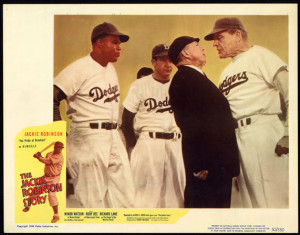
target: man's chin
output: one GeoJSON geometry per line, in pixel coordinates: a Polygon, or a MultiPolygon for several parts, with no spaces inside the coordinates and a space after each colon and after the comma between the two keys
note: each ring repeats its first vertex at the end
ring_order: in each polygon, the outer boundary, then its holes
{"type": "Polygon", "coordinates": [[[115,61],[116,63],[119,57],[116,58],[113,58],[109,61],[113,63],[114,63],[115,61]]]}

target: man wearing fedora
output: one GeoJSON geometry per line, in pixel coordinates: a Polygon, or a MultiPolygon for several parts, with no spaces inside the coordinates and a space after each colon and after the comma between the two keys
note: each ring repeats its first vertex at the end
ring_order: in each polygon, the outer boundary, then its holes
{"type": "Polygon", "coordinates": [[[183,155],[186,173],[185,208],[230,208],[232,177],[239,175],[238,151],[231,114],[228,102],[213,83],[207,78],[202,69],[206,62],[206,56],[203,49],[198,45],[199,39],[188,36],[183,36],[175,39],[171,45],[169,51],[169,57],[173,63],[178,69],[172,80],[169,91],[170,97],[170,103],[173,110],[176,122],[180,128],[182,133],[182,143],[183,155]]]}
{"type": "Polygon", "coordinates": [[[127,153],[117,130],[117,125],[119,105],[119,87],[117,74],[112,63],[117,61],[121,52],[121,44],[129,40],[129,36],[119,32],[113,24],[105,22],[96,26],[93,30],[91,35],[92,51],[86,56],[76,61],[64,69],[54,79],[54,120],[60,120],[59,109],[59,103],[62,99],[66,99],[68,105],[67,114],[72,121],[70,125],[70,132],[67,138],[67,168],[70,175],[74,182],[74,191],[75,197],[83,208],[122,208],[133,207],[134,197],[134,186],[127,153]]]}
{"type": "Polygon", "coordinates": [[[285,106],[285,110],[288,110],[288,69],[286,63],[281,60],[277,55],[263,47],[249,44],[245,27],[239,19],[234,17],[225,17],[217,20],[211,33],[205,36],[205,40],[214,40],[213,46],[217,49],[220,58],[232,58],[232,62],[226,67],[221,76],[219,89],[229,102],[233,117],[235,118],[236,135],[240,154],[241,172],[234,185],[234,195],[233,199],[238,207],[255,208],[288,208],[288,154],[289,147],[288,124],[288,119],[283,123],[278,117],[282,113],[281,105],[285,106]],[[285,100],[281,103],[280,96],[285,100]],[[238,199],[241,201],[237,204],[238,199]]]}
{"type": "Polygon", "coordinates": [[[169,103],[169,96],[168,92],[171,81],[170,76],[172,69],[172,63],[168,56],[169,45],[165,44],[159,44],[153,47],[151,61],[154,69],[153,73],[135,81],[131,86],[127,96],[123,104],[124,108],[122,119],[123,132],[125,136],[128,149],[133,148],[130,159],[136,190],[135,205],[136,208],[180,208],[184,206],[185,173],[181,145],[181,133],[175,122],[173,112],[169,103]],[[138,135],[137,141],[135,133],[138,135]]]}

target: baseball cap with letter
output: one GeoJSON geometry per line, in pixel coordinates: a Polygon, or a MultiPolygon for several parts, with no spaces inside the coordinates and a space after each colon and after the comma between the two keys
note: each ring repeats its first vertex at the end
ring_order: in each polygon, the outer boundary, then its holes
{"type": "Polygon", "coordinates": [[[232,17],[224,17],[226,18],[221,18],[216,21],[213,29],[209,34],[204,37],[204,39],[208,41],[213,40],[213,35],[220,32],[225,31],[229,29],[238,29],[246,31],[242,23],[238,18],[232,17]]]}
{"type": "Polygon", "coordinates": [[[91,35],[91,39],[92,43],[94,43],[98,37],[103,36],[112,35],[119,36],[121,42],[125,42],[129,40],[129,36],[122,33],[118,31],[118,30],[114,25],[110,23],[105,22],[103,23],[98,25],[94,27],[94,28],[91,35]]]}
{"type": "Polygon", "coordinates": [[[167,56],[168,56],[169,46],[170,45],[164,44],[159,44],[155,46],[152,50],[152,58],[154,59],[158,57],[167,56]]]}
{"type": "Polygon", "coordinates": [[[199,38],[195,38],[188,36],[182,36],[175,39],[170,46],[169,53],[169,57],[173,64],[176,65],[178,62],[178,58],[181,52],[185,46],[195,41],[198,42],[201,40],[199,38]]]}

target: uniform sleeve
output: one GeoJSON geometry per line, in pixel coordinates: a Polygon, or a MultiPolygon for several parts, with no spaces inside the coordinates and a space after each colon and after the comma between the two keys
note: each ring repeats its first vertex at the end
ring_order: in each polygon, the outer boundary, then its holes
{"type": "Polygon", "coordinates": [[[286,63],[281,60],[277,55],[270,51],[266,49],[264,49],[260,52],[260,56],[258,58],[259,62],[258,60],[259,69],[262,75],[264,80],[269,84],[273,86],[275,86],[274,82],[275,76],[281,68],[283,68],[287,69],[287,67],[286,63]]]}
{"type": "Polygon", "coordinates": [[[285,126],[284,135],[287,136],[289,135],[288,129],[289,113],[289,99],[288,82],[288,78],[289,74],[287,70],[283,69],[277,73],[275,77],[274,82],[276,89],[278,89],[280,93],[283,98],[285,107],[284,108],[285,112],[286,110],[286,115],[285,126]]]}
{"type": "Polygon", "coordinates": [[[288,136],[288,108],[289,104],[288,91],[288,71],[287,64],[280,59],[277,55],[270,51],[266,49],[260,54],[260,63],[258,63],[260,66],[260,70],[262,74],[265,81],[273,87],[279,91],[284,100],[285,109],[287,112],[287,117],[285,123],[285,131],[284,135],[288,136]]]}
{"type": "Polygon", "coordinates": [[[140,99],[140,94],[141,90],[139,87],[139,79],[132,84],[130,88],[127,96],[123,104],[123,105],[126,109],[132,113],[137,113],[137,112],[139,108],[141,97],[140,99]]]}
{"type": "Polygon", "coordinates": [[[82,73],[84,71],[79,64],[80,63],[74,63],[67,67],[58,74],[54,79],[54,85],[61,89],[63,92],[67,97],[71,97],[79,90],[83,83],[82,78],[83,78],[82,73]]]}

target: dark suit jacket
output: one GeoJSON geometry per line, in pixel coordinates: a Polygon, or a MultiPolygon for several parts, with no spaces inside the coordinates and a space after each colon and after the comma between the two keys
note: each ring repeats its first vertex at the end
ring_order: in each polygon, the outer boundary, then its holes
{"type": "Polygon", "coordinates": [[[183,138],[182,140],[183,154],[185,164],[187,180],[187,188],[193,191],[191,184],[195,183],[195,178],[192,173],[202,170],[208,170],[208,182],[215,182],[221,179],[226,179],[230,183],[232,177],[239,175],[239,167],[238,150],[233,123],[233,120],[228,101],[221,93],[215,85],[204,75],[192,68],[185,66],[181,66],[173,78],[169,89],[170,101],[171,106],[174,112],[176,122],[182,132],[183,138]]]}

